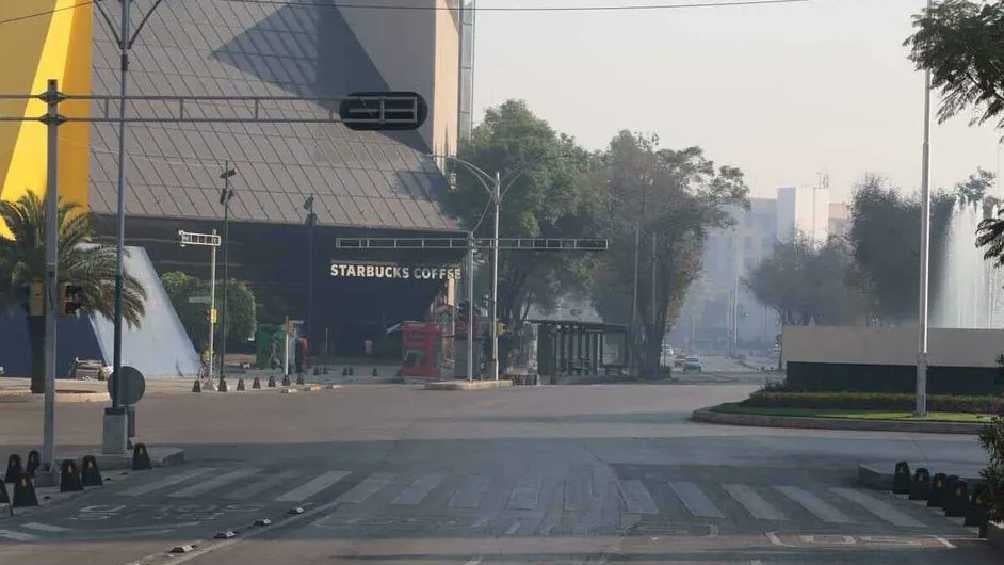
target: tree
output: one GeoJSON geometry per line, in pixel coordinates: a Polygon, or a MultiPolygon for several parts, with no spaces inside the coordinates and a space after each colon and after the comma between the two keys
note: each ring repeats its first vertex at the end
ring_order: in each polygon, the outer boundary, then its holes
{"type": "MultiPolygon", "coordinates": [[[[61,201],[58,208],[59,244],[58,284],[71,283],[81,287],[81,312],[101,315],[111,320],[114,315],[114,305],[116,266],[116,251],[114,247],[91,243],[93,231],[93,215],[75,204],[61,201]]],[[[46,216],[45,205],[41,196],[33,192],[28,192],[15,201],[0,201],[0,219],[10,232],[10,237],[0,235],[0,300],[5,307],[27,306],[25,290],[34,281],[45,280],[46,264],[45,258],[46,216]]],[[[31,391],[37,393],[45,392],[44,360],[45,356],[45,312],[40,315],[28,316],[32,358],[31,391]]],[[[145,313],[146,291],[138,280],[126,273],[123,295],[123,318],[132,327],[139,326],[145,313]]]]}
{"type": "Polygon", "coordinates": [[[648,375],[655,375],[659,369],[663,336],[676,321],[688,288],[699,275],[702,252],[709,230],[729,226],[732,220],[727,208],[732,205],[748,205],[747,191],[742,172],[737,167],[719,166],[707,159],[699,147],[672,150],[659,147],[659,137],[621,131],[602,156],[604,196],[602,231],[611,241],[610,251],[602,255],[594,286],[594,303],[604,319],[610,322],[629,322],[632,310],[636,249],[639,257],[637,304],[640,333],[632,328],[634,356],[648,375]]]}
{"type": "MultiPolygon", "coordinates": [[[[198,351],[205,351],[208,347],[208,334],[209,330],[208,305],[190,303],[189,298],[196,296],[208,296],[210,292],[210,283],[181,272],[168,272],[161,276],[162,283],[182,324],[198,351]]],[[[228,351],[244,347],[247,339],[256,330],[256,302],[253,294],[244,282],[230,279],[228,290],[228,303],[226,325],[227,329],[228,351]]],[[[214,344],[219,350],[222,337],[222,325],[217,323],[214,328],[214,344]]],[[[222,313],[222,303],[223,289],[219,285],[216,290],[216,307],[218,312],[222,313]]]]}
{"type": "MultiPolygon", "coordinates": [[[[874,299],[875,314],[885,323],[907,323],[916,319],[919,296],[919,262],[921,206],[917,198],[904,196],[879,176],[866,176],[856,189],[852,201],[852,220],[848,238],[854,258],[874,299]]],[[[937,296],[939,277],[935,276],[941,269],[943,248],[956,196],[942,190],[931,196],[930,270],[931,294],[937,296]]]]}
{"type": "Polygon", "coordinates": [[[985,3],[966,0],[943,0],[934,7],[914,17],[914,26],[918,30],[904,42],[910,49],[910,58],[919,69],[931,70],[933,88],[940,88],[942,96],[938,117],[942,122],[968,109],[975,111],[971,124],[981,125],[992,119],[998,119],[997,127],[1004,126],[1004,51],[1004,0],[998,0],[985,3]]]}
{"type": "MultiPolygon", "coordinates": [[[[503,189],[500,225],[500,237],[587,237],[592,235],[592,210],[596,204],[583,180],[589,173],[593,157],[570,137],[558,134],[542,119],[534,115],[523,101],[510,100],[497,107],[487,110],[484,121],[474,129],[470,140],[459,147],[458,156],[490,172],[500,171],[503,189]]],[[[519,326],[533,303],[549,309],[561,293],[582,287],[589,271],[589,257],[576,254],[533,254],[523,251],[511,252],[501,251],[499,259],[499,318],[519,326]]],[[[474,230],[477,237],[491,237],[493,221],[490,198],[478,180],[461,165],[454,168],[457,180],[456,187],[446,198],[447,206],[466,228],[474,230]]]]}
{"type": "Polygon", "coordinates": [[[978,202],[983,202],[988,190],[993,186],[997,175],[980,167],[978,167],[976,173],[970,175],[967,180],[956,184],[956,194],[962,201],[971,203],[978,202]]]}
{"type": "Polygon", "coordinates": [[[774,309],[784,325],[807,325],[811,323],[823,325],[844,325],[857,323],[868,308],[866,293],[862,291],[851,252],[842,238],[832,237],[819,249],[805,238],[797,238],[793,243],[778,243],[771,256],[767,257],[749,273],[743,282],[761,303],[774,309]]]}

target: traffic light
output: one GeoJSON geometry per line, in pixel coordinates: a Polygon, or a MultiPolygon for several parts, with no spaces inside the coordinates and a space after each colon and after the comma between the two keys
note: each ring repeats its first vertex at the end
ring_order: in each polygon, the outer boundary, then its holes
{"type": "Polygon", "coordinates": [[[63,307],[62,311],[63,315],[69,317],[76,316],[83,305],[83,287],[69,283],[64,283],[62,286],[63,307]]]}

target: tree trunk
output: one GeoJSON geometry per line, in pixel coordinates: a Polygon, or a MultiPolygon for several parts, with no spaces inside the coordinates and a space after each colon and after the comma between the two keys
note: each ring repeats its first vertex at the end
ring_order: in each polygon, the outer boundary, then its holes
{"type": "Polygon", "coordinates": [[[29,316],[28,318],[30,345],[31,349],[31,384],[30,389],[32,393],[45,393],[45,316],[29,316]]]}

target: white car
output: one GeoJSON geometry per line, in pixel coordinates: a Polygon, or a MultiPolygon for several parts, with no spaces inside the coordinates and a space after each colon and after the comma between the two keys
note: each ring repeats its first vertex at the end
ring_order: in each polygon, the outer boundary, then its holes
{"type": "Polygon", "coordinates": [[[699,372],[703,371],[703,366],[702,362],[699,357],[693,356],[687,356],[683,363],[683,368],[684,372],[694,371],[699,372]]]}

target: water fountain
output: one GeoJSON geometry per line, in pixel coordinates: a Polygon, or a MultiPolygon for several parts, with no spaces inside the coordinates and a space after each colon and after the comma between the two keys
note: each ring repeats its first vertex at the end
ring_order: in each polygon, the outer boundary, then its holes
{"type": "MultiPolygon", "coordinates": [[[[1004,270],[994,269],[983,257],[984,250],[975,246],[976,228],[984,218],[984,209],[981,203],[968,203],[960,200],[955,204],[949,224],[939,273],[934,274],[938,277],[937,294],[932,296],[930,319],[931,327],[956,328],[991,328],[1004,326],[1004,270]]],[[[997,216],[997,207],[993,206],[993,217],[997,216]]]]}

